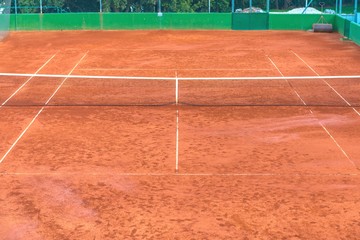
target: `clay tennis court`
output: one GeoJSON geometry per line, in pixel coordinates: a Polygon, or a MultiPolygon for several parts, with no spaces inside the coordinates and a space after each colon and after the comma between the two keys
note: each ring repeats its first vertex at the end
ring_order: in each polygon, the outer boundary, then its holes
{"type": "Polygon", "coordinates": [[[308,32],[288,31],[57,31],[51,32],[14,32],[0,44],[0,72],[26,75],[0,75],[0,236],[6,239],[299,239],[356,239],[360,234],[360,77],[360,47],[349,41],[341,41],[339,34],[316,34],[308,32]],[[256,79],[256,77],[273,77],[273,79],[256,79]],[[107,79],[100,76],[119,76],[107,79]],[[298,76],[312,79],[294,79],[298,76]]]}

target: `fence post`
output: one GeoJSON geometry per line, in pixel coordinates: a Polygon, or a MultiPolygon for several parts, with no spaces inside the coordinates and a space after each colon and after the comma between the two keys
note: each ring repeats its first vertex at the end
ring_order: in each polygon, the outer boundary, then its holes
{"type": "Polygon", "coordinates": [[[339,14],[342,14],[342,9],[343,1],[341,0],[339,2],[339,14]]]}
{"type": "Polygon", "coordinates": [[[357,24],[357,14],[358,4],[358,0],[354,0],[354,20],[357,24]]]}
{"type": "Polygon", "coordinates": [[[19,13],[17,11],[17,0],[15,0],[14,3],[15,10],[15,14],[19,13]]]}

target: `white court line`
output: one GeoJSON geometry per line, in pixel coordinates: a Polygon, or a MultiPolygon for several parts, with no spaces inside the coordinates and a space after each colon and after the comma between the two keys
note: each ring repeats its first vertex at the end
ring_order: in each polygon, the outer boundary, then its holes
{"type": "MultiPolygon", "coordinates": [[[[154,52],[160,52],[158,51],[167,52],[184,52],[184,50],[182,49],[164,49],[156,48],[152,49],[146,48],[142,49],[140,48],[134,49],[136,48],[116,48],[106,49],[100,48],[102,49],[96,49],[96,48],[91,50],[92,52],[99,51],[101,52],[108,51],[114,52],[119,51],[124,51],[131,52],[129,51],[137,52],[135,51],[154,52]]],[[[242,52],[240,51],[247,52],[252,52],[250,53],[257,52],[261,52],[263,51],[258,48],[234,49],[228,50],[212,48],[213,49],[207,49],[206,52],[242,52]]],[[[190,52],[193,53],[199,53],[204,54],[204,51],[200,50],[187,50],[186,53],[190,52]]],[[[66,49],[64,50],[70,51],[74,50],[70,48],[71,49],[66,49]]]]}
{"type": "MultiPolygon", "coordinates": [[[[177,107],[176,112],[176,154],[175,152],[176,156],[175,171],[177,174],[179,171],[179,110],[177,107]]],[[[175,83],[176,85],[175,89],[176,93],[175,92],[176,97],[175,101],[177,106],[179,102],[179,84],[177,71],[175,71],[176,81],[175,83]]]]}
{"type": "MultiPolygon", "coordinates": [[[[348,160],[357,170],[358,168],[354,162],[352,160],[341,146],[331,134],[327,129],[321,122],[314,114],[312,110],[309,107],[309,111],[312,117],[313,117],[317,120],[319,124],[327,134],[332,140],[338,148],[348,160]]],[[[284,76],[283,74],[273,61],[268,57],[272,63],[276,68],[281,75],[284,76]]],[[[299,97],[305,106],[307,106],[306,102],[304,101],[298,93],[296,93],[299,97]]],[[[295,92],[297,91],[293,88],[293,89],[295,92]]],[[[292,87],[291,84],[290,86],[292,87]]]]}
{"type": "Polygon", "coordinates": [[[177,109],[176,112],[176,161],[175,172],[178,173],[179,171],[179,109],[177,109]]]}
{"type": "MultiPolygon", "coordinates": [[[[242,80],[296,80],[319,79],[360,79],[360,75],[344,75],[342,76],[289,76],[285,77],[281,76],[276,76],[268,77],[270,76],[256,77],[178,77],[178,81],[189,80],[198,80],[202,81],[209,80],[209,81],[216,80],[227,80],[231,81],[242,80]]],[[[53,74],[40,74],[18,73],[0,73],[0,76],[10,76],[29,77],[34,76],[32,77],[49,78],[56,78],[81,79],[114,79],[123,80],[121,79],[130,80],[171,80],[175,81],[177,79],[174,77],[162,77],[140,76],[111,76],[89,75],[75,75],[53,74]]]]}
{"type": "MultiPolygon", "coordinates": [[[[325,79],[321,79],[324,83],[338,95],[344,102],[354,110],[356,114],[360,116],[360,112],[355,109],[339,92],[328,83],[325,79]]],[[[314,73],[318,76],[321,77],[309,64],[296,53],[292,50],[289,50],[299,59],[314,73]]]]}
{"type": "Polygon", "coordinates": [[[337,146],[342,152],[345,156],[356,169],[357,167],[356,165],[348,155],[338,143],[335,139],[330,133],[324,125],[320,122],[319,122],[321,126],[324,130],[330,137],[337,146]]]}
{"type": "Polygon", "coordinates": [[[84,173],[74,172],[16,172],[0,172],[0,175],[28,176],[40,175],[61,176],[65,175],[68,176],[75,175],[79,175],[83,174],[87,176],[132,176],[138,177],[153,176],[159,176],[168,177],[172,176],[177,177],[177,176],[204,177],[257,177],[255,176],[264,177],[272,177],[276,176],[281,177],[311,177],[328,176],[332,177],[337,176],[360,176],[360,174],[356,173],[128,173],[110,172],[106,173],[100,172],[88,172],[84,173]]]}
{"type": "Polygon", "coordinates": [[[179,83],[177,71],[175,73],[176,77],[175,84],[175,98],[176,98],[175,100],[177,106],[179,102],[179,83]]]}
{"type": "MultiPolygon", "coordinates": [[[[46,102],[45,105],[49,105],[48,104],[59,90],[61,88],[68,78],[69,77],[65,77],[64,79],[54,92],[46,102]]],[[[68,76],[70,76],[76,68],[86,56],[88,53],[87,51],[82,57],[72,69],[69,73],[68,76]]]]}
{"type": "Polygon", "coordinates": [[[16,140],[11,146],[8,150],[0,160],[0,163],[2,163],[5,159],[15,146],[20,140],[27,131],[31,126],[43,110],[44,108],[43,106],[35,116],[24,130],[19,136],[16,140]]]}
{"type": "Polygon", "coordinates": [[[56,53],[50,57],[51,58],[47,60],[35,73],[35,75],[29,77],[29,79],[22,84],[13,94],[0,105],[0,109],[2,107],[13,97],[29,82],[34,78],[36,74],[40,71],[55,57],[57,53],[56,53]]]}
{"type": "Polygon", "coordinates": [[[269,56],[266,56],[270,61],[272,64],[277,70],[280,74],[281,76],[285,78],[285,80],[295,93],[297,96],[305,106],[307,105],[303,99],[301,97],[297,91],[296,91],[285,77],[283,74],[274,62],[269,56]]]}
{"type": "Polygon", "coordinates": [[[188,71],[203,71],[201,70],[208,71],[238,71],[245,70],[249,71],[266,70],[272,70],[269,68],[259,68],[253,69],[255,68],[182,68],[180,69],[176,68],[80,68],[76,70],[83,71],[149,71],[164,70],[173,71],[177,70],[188,71]]]}
{"type": "MultiPolygon", "coordinates": [[[[55,95],[63,84],[64,84],[67,78],[66,77],[55,91],[49,98],[46,102],[45,104],[46,105],[42,107],[35,116],[24,130],[15,141],[4,155],[0,160],[0,163],[2,163],[8,155],[20,140],[23,136],[28,130],[38,117],[45,108],[45,107],[55,95]]],[[[70,75],[85,57],[87,54],[86,52],[70,72],[69,75],[70,75]]]]}

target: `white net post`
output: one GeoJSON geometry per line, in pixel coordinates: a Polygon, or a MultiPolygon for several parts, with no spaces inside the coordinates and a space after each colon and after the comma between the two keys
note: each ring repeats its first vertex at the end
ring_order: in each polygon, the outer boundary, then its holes
{"type": "Polygon", "coordinates": [[[11,0],[0,0],[0,41],[6,37],[10,29],[10,14],[11,0]]]}

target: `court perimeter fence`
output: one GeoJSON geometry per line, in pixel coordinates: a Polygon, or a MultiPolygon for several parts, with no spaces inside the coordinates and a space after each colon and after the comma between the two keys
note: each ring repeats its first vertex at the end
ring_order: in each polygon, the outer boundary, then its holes
{"type": "Polygon", "coordinates": [[[273,13],[161,13],[160,15],[156,13],[59,13],[52,13],[48,14],[12,14],[10,20],[10,31],[69,30],[135,30],[158,29],[182,29],[195,30],[199,29],[204,30],[270,30],[307,30],[312,29],[312,24],[318,22],[321,16],[324,16],[326,22],[332,24],[335,31],[348,38],[360,45],[360,25],[351,21],[340,15],[330,14],[295,14],[273,13]]]}

